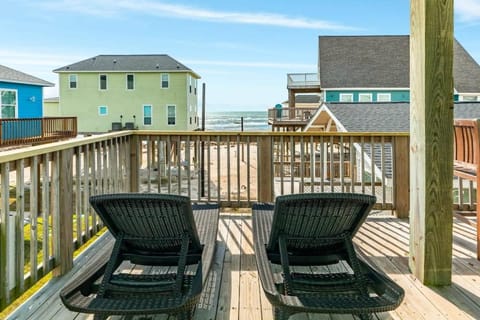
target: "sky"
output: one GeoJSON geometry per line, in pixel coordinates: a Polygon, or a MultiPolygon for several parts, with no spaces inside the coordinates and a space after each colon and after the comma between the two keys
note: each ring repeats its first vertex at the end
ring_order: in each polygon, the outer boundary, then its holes
{"type": "MultiPolygon", "coordinates": [[[[205,82],[206,111],[244,111],[252,110],[264,111],[287,99],[287,73],[313,73],[317,71],[318,53],[318,37],[322,35],[407,35],[410,31],[410,0],[299,0],[295,1],[285,0],[175,0],[1,0],[0,31],[4,39],[0,47],[0,64],[4,65],[54,83],[55,87],[44,89],[44,97],[58,96],[58,75],[52,70],[101,54],[167,54],[184,64],[201,76],[199,87],[205,82]]],[[[479,64],[480,62],[480,0],[454,0],[454,33],[456,38],[479,64]]]]}

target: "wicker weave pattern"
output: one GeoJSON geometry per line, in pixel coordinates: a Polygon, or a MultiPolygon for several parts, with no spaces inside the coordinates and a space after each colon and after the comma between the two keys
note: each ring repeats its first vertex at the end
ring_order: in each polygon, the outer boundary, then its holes
{"type": "Polygon", "coordinates": [[[95,314],[95,318],[103,318],[109,315],[155,314],[164,313],[176,315],[180,318],[191,318],[208,275],[214,254],[219,211],[218,205],[214,204],[192,205],[188,197],[164,194],[151,194],[126,193],[94,196],[89,200],[116,240],[110,257],[103,257],[91,265],[61,291],[60,296],[66,307],[73,311],[95,314]],[[118,268],[124,260],[145,266],[158,266],[165,267],[166,272],[161,274],[128,274],[118,273],[118,268]],[[189,273],[185,271],[190,266],[189,273]]]}
{"type": "Polygon", "coordinates": [[[274,307],[275,319],[286,319],[293,314],[302,312],[325,313],[346,313],[357,315],[364,319],[370,319],[372,313],[389,311],[398,307],[405,293],[397,284],[370,265],[358,258],[353,245],[352,238],[366,218],[376,200],[374,196],[345,193],[316,193],[278,196],[274,205],[261,203],[253,205],[253,228],[256,260],[261,282],[267,297],[274,307]],[[327,272],[319,273],[312,272],[310,267],[326,266],[327,272]]]}

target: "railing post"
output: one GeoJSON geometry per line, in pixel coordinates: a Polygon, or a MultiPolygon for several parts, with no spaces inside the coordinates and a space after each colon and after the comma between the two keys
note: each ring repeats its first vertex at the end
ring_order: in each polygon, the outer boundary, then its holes
{"type": "Polygon", "coordinates": [[[257,151],[257,184],[258,202],[272,202],[274,197],[273,180],[273,159],[272,136],[260,136],[258,140],[257,151]]]}
{"type": "Polygon", "coordinates": [[[132,135],[130,138],[130,166],[129,170],[130,180],[130,192],[137,192],[139,189],[139,172],[140,160],[142,156],[142,144],[141,140],[138,135],[132,135]]]}
{"type": "Polygon", "coordinates": [[[393,178],[394,197],[393,201],[395,214],[398,218],[408,218],[409,214],[409,199],[410,201],[409,192],[409,138],[405,136],[394,137],[393,146],[394,146],[393,155],[394,159],[393,178]]]}
{"type": "MultiPolygon", "coordinates": [[[[59,187],[58,185],[59,197],[58,199],[59,203],[59,235],[60,242],[59,252],[60,260],[56,262],[57,266],[54,271],[54,276],[58,276],[66,274],[73,266],[73,216],[74,212],[73,207],[73,196],[72,192],[73,178],[73,147],[59,152],[59,162],[61,170],[59,170],[59,187]]],[[[78,215],[77,218],[81,218],[78,215]]]]}

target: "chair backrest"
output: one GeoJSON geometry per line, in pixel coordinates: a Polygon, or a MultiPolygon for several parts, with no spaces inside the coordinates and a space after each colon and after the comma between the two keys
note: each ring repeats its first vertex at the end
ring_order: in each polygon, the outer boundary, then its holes
{"type": "Polygon", "coordinates": [[[122,233],[128,246],[137,250],[152,251],[162,250],[169,251],[177,251],[181,244],[181,238],[187,233],[190,238],[190,251],[201,251],[202,247],[200,243],[193,215],[190,198],[178,195],[137,193],[120,193],[116,194],[110,194],[98,195],[90,197],[90,203],[115,238],[122,233]]]}
{"type": "MultiPolygon", "coordinates": [[[[268,244],[266,249],[275,251],[278,246],[278,240],[280,233],[289,238],[301,238],[308,239],[337,236],[347,231],[352,237],[366,218],[371,209],[376,202],[376,197],[371,195],[348,193],[309,193],[307,194],[297,194],[278,196],[275,202],[272,227],[268,244]]],[[[309,249],[305,246],[313,246],[314,242],[298,240],[293,243],[298,243],[299,249],[309,249]]]]}
{"type": "Polygon", "coordinates": [[[479,132],[480,128],[479,123],[480,119],[456,119],[454,122],[454,160],[456,164],[472,170],[476,170],[480,160],[479,149],[479,132]]]}

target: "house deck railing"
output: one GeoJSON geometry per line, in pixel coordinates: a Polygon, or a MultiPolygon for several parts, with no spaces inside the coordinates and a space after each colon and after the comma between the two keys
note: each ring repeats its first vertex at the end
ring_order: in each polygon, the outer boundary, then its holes
{"type": "Polygon", "coordinates": [[[77,122],[76,117],[48,117],[46,118],[32,118],[10,119],[0,119],[0,147],[9,146],[33,144],[43,143],[61,140],[62,139],[77,137],[77,122]]]}
{"type": "Polygon", "coordinates": [[[291,74],[287,74],[287,89],[304,88],[318,88],[320,87],[320,83],[319,74],[317,73],[289,73],[291,74]]]}
{"type": "Polygon", "coordinates": [[[318,107],[311,108],[309,107],[300,107],[296,108],[272,108],[268,109],[268,120],[269,124],[279,124],[283,122],[290,122],[294,121],[300,123],[307,124],[308,122],[318,109],[318,107]]]}
{"type": "Polygon", "coordinates": [[[357,192],[377,195],[376,209],[393,210],[399,216],[408,215],[408,162],[409,138],[407,134],[378,133],[333,133],[251,132],[169,132],[129,130],[7,151],[0,153],[0,308],[4,308],[53,269],[54,275],[64,274],[72,267],[74,250],[98,233],[102,225],[89,203],[89,197],[96,194],[120,192],[155,192],[188,195],[194,202],[218,202],[224,207],[249,207],[255,201],[270,202],[278,195],[303,192],[357,192]]]}

